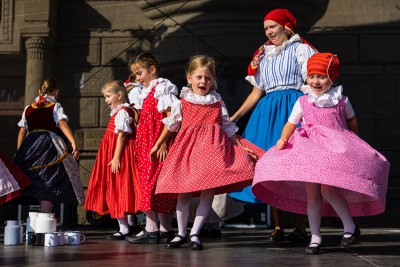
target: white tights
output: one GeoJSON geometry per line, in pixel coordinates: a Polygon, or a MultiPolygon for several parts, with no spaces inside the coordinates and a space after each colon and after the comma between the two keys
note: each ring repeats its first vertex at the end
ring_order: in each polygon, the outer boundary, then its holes
{"type": "MultiPolygon", "coordinates": [[[[212,206],[212,202],[215,194],[215,189],[205,190],[201,192],[200,197],[200,202],[198,207],[196,211],[196,216],[191,230],[189,235],[199,234],[201,229],[205,222],[208,216],[210,210],[212,206]]],[[[190,212],[190,206],[192,197],[192,193],[186,193],[184,194],[179,194],[178,199],[176,214],[177,214],[178,230],[178,234],[183,237],[187,237],[187,228],[188,220],[190,212]]],[[[199,241],[198,237],[193,237],[192,241],[200,242],[199,241]]],[[[178,237],[171,241],[178,241],[181,239],[178,237]]]]}
{"type": "Polygon", "coordinates": [[[320,232],[321,220],[321,215],[320,211],[323,199],[326,199],[331,205],[340,218],[343,224],[344,228],[344,232],[354,233],[355,229],[355,225],[352,217],[347,203],[345,199],[340,195],[335,192],[335,188],[331,186],[318,184],[314,183],[306,183],[307,199],[307,211],[310,229],[312,235],[311,239],[311,243],[315,243],[322,244],[322,237],[320,232]]]}
{"type": "MultiPolygon", "coordinates": [[[[151,210],[146,212],[146,224],[145,228],[147,232],[155,232],[161,230],[159,231],[166,232],[172,230],[171,220],[172,218],[171,214],[165,214],[157,213],[151,210]],[[158,217],[160,221],[160,227],[158,227],[158,217]]],[[[136,235],[139,236],[143,234],[143,231],[136,235]]]]}

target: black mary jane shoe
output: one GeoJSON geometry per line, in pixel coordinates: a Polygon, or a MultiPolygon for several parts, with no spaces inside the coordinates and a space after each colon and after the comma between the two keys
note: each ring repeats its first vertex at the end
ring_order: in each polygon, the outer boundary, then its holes
{"type": "Polygon", "coordinates": [[[171,241],[167,243],[166,243],[165,247],[168,248],[178,248],[183,245],[183,244],[187,242],[187,238],[180,235],[177,235],[175,236],[181,239],[177,241],[171,241]]]}
{"type": "Polygon", "coordinates": [[[344,233],[341,242],[341,246],[344,247],[346,247],[355,244],[357,240],[361,233],[360,229],[356,226],[354,233],[344,233]],[[345,235],[352,235],[349,237],[345,237],[345,235]]]}
{"type": "Polygon", "coordinates": [[[321,246],[320,244],[316,243],[310,243],[305,249],[305,253],[308,255],[314,255],[319,254],[319,250],[321,246]]]}
{"type": "Polygon", "coordinates": [[[270,235],[268,239],[271,242],[279,242],[284,241],[284,231],[283,229],[275,228],[270,235]]]}
{"type": "Polygon", "coordinates": [[[147,230],[145,229],[143,230],[143,234],[139,236],[134,236],[126,238],[127,241],[133,244],[158,244],[160,240],[160,235],[159,231],[149,232],[145,231],[147,230]]]}
{"type": "Polygon", "coordinates": [[[198,234],[193,234],[189,236],[189,246],[190,246],[192,250],[203,250],[203,246],[200,239],[198,234]],[[192,237],[196,237],[199,238],[199,242],[193,241],[191,239],[192,237]]]}
{"type": "Polygon", "coordinates": [[[175,238],[175,231],[173,230],[169,230],[171,231],[164,232],[160,231],[160,242],[164,242],[165,240],[165,243],[168,243],[175,238]]]}
{"type": "Polygon", "coordinates": [[[107,239],[110,240],[125,240],[125,238],[130,234],[128,233],[129,234],[124,234],[120,232],[117,232],[117,233],[110,235],[107,236],[107,239]]]}

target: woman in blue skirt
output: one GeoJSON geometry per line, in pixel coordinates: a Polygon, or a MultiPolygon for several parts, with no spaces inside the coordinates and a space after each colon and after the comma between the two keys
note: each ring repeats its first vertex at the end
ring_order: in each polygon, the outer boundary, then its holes
{"type": "MultiPolygon", "coordinates": [[[[265,150],[273,146],[280,137],[282,128],[285,124],[298,97],[304,94],[299,90],[306,77],[306,63],[308,58],[315,53],[315,49],[296,33],[296,19],[287,9],[275,9],[267,14],[264,18],[264,27],[268,42],[260,47],[255,53],[249,66],[247,80],[254,86],[253,90],[239,109],[230,119],[235,123],[256,105],[254,110],[244,131],[245,138],[265,150]]],[[[275,228],[269,237],[269,241],[282,241],[284,237],[284,232],[281,219],[281,213],[278,209],[272,208],[272,212],[275,228]]],[[[295,229],[289,238],[293,241],[306,241],[305,216],[297,216],[295,229]]],[[[241,191],[229,194],[239,200],[252,203],[260,203],[253,194],[250,186],[241,191]]]]}

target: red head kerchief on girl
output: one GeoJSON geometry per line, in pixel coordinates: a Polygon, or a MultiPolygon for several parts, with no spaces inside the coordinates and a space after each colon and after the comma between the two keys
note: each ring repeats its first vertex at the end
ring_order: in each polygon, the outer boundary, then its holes
{"type": "Polygon", "coordinates": [[[307,64],[307,75],[317,74],[318,75],[327,76],[331,81],[333,83],[336,81],[339,75],[339,67],[340,63],[337,55],[330,53],[316,53],[308,59],[307,64]]]}
{"type": "MultiPolygon", "coordinates": [[[[274,21],[281,25],[293,35],[296,33],[297,22],[294,16],[289,10],[285,9],[275,9],[266,14],[263,21],[270,20],[274,21]]],[[[274,45],[270,40],[263,45],[254,53],[253,58],[251,62],[248,67],[248,76],[252,76],[256,74],[258,66],[265,53],[264,48],[265,45],[274,45]]],[[[307,44],[315,50],[313,46],[301,37],[300,38],[303,43],[307,44]]]]}

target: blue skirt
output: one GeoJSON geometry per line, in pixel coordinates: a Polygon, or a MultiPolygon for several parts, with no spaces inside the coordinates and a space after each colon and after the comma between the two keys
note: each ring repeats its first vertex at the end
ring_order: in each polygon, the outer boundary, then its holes
{"type": "MultiPolygon", "coordinates": [[[[279,90],[268,93],[259,101],[250,118],[242,136],[248,140],[266,151],[270,148],[275,145],[277,141],[281,136],[282,130],[290,115],[293,107],[298,98],[304,94],[301,91],[293,89],[287,89],[283,90],[279,90]]],[[[249,186],[240,191],[230,193],[229,195],[234,198],[245,202],[254,203],[262,203],[253,194],[251,190],[251,186],[249,186]]]]}

